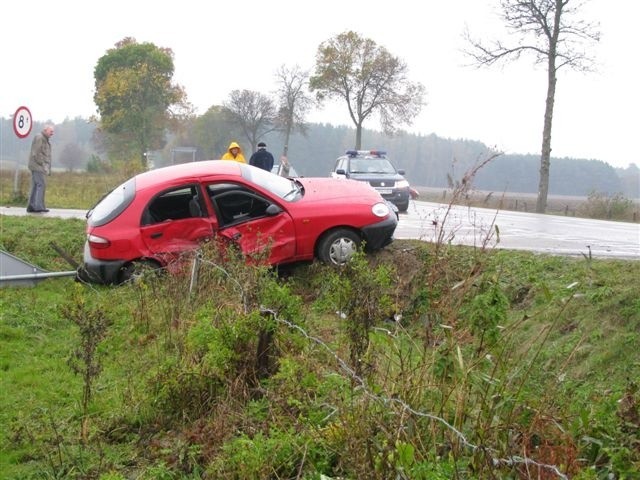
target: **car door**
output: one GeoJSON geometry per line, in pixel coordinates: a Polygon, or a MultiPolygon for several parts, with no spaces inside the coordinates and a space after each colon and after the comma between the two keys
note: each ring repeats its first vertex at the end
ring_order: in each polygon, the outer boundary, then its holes
{"type": "Polygon", "coordinates": [[[208,214],[200,185],[196,184],[189,184],[168,189],[153,197],[143,212],[140,230],[142,240],[149,251],[149,256],[153,256],[165,264],[184,253],[197,249],[202,241],[213,237],[214,232],[217,228],[217,217],[208,214]]]}
{"type": "Polygon", "coordinates": [[[294,260],[296,253],[296,241],[294,223],[288,212],[272,199],[243,185],[228,183],[210,184],[207,189],[218,218],[218,235],[223,238],[237,245],[245,255],[261,258],[268,253],[268,263],[276,264],[294,260]]]}
{"type": "Polygon", "coordinates": [[[330,175],[333,178],[348,178],[348,157],[339,157],[336,161],[334,168],[330,175]]]}

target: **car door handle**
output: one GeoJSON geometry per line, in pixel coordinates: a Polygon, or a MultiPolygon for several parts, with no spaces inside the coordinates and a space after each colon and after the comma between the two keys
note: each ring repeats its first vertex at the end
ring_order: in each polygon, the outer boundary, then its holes
{"type": "Polygon", "coordinates": [[[160,232],[155,232],[157,233],[153,233],[150,235],[152,239],[160,238],[162,235],[162,233],[160,232]]]}
{"type": "Polygon", "coordinates": [[[240,232],[235,232],[231,237],[232,240],[235,241],[239,240],[241,237],[242,236],[240,232]]]}

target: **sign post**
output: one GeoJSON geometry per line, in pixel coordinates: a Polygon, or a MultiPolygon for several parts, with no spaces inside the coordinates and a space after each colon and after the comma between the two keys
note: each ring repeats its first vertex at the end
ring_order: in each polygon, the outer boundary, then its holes
{"type": "Polygon", "coordinates": [[[13,118],[13,128],[16,135],[20,138],[26,138],[30,134],[32,127],[32,118],[30,110],[25,106],[20,106],[16,111],[13,118]]]}
{"type": "MultiPolygon", "coordinates": [[[[31,112],[26,106],[20,106],[16,111],[13,117],[13,128],[14,132],[18,138],[23,139],[29,136],[33,126],[31,112]]],[[[18,186],[19,178],[19,167],[20,163],[17,157],[15,163],[14,183],[13,192],[14,198],[18,196],[19,192],[18,186]]]]}

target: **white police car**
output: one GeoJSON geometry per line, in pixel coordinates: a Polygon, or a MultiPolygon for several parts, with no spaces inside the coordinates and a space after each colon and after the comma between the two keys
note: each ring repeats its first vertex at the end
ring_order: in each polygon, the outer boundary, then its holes
{"type": "Polygon", "coordinates": [[[400,212],[405,212],[408,208],[412,194],[409,182],[404,177],[405,170],[395,168],[388,158],[385,151],[377,150],[347,150],[343,156],[338,157],[330,177],[337,178],[346,178],[366,182],[382,195],[384,199],[394,204],[400,212]]]}

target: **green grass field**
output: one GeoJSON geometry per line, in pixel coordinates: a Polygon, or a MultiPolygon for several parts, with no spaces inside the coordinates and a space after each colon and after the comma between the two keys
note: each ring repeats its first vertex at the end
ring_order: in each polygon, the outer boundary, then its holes
{"type": "MultiPolygon", "coordinates": [[[[277,277],[270,271],[207,249],[196,288],[189,290],[189,275],[150,277],[117,288],[85,285],[70,278],[48,279],[33,287],[4,287],[0,292],[0,479],[59,479],[360,478],[387,479],[514,478],[633,479],[640,470],[640,351],[640,297],[638,293],[640,262],[568,258],[397,241],[377,255],[357,258],[349,267],[337,271],[315,264],[298,266],[277,277]]],[[[70,268],[49,245],[51,241],[79,260],[84,239],[84,223],[78,220],[0,216],[0,248],[50,271],[70,268]]]]}

